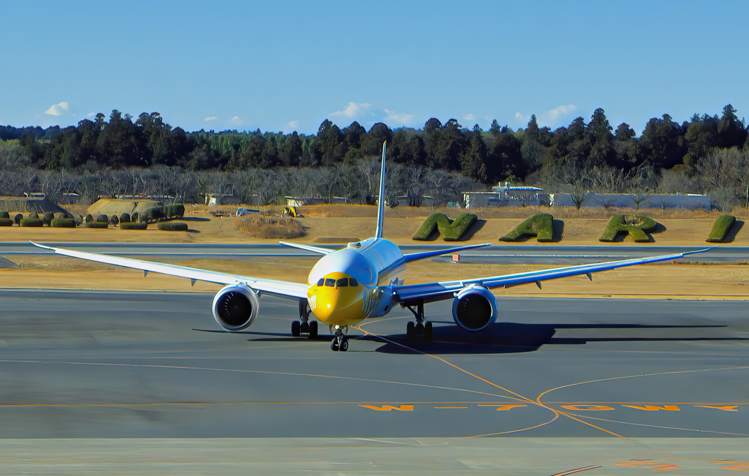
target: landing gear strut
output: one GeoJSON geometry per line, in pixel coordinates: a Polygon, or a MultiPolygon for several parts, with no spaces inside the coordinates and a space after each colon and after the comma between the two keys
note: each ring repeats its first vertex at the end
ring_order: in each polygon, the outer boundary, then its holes
{"type": "Polygon", "coordinates": [[[336,351],[344,351],[344,352],[348,350],[348,338],[344,331],[340,326],[337,325],[334,327],[335,331],[334,337],[331,343],[331,350],[336,351]]]}
{"type": "Polygon", "coordinates": [[[291,324],[291,335],[298,338],[302,334],[307,334],[309,339],[315,339],[318,335],[318,325],[317,321],[310,321],[309,318],[311,312],[307,300],[299,300],[299,314],[300,320],[294,320],[291,324]]]}
{"type": "Polygon", "coordinates": [[[414,340],[420,336],[427,342],[432,342],[432,323],[428,321],[425,323],[424,306],[424,302],[420,302],[415,305],[404,305],[414,315],[415,321],[409,321],[406,330],[406,335],[409,340],[414,340]]]}

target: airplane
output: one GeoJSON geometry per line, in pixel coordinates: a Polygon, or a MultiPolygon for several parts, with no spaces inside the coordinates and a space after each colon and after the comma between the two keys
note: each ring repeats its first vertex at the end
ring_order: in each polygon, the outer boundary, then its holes
{"type": "Polygon", "coordinates": [[[382,317],[398,305],[409,310],[415,318],[407,323],[406,334],[409,339],[419,338],[432,341],[432,323],[425,318],[424,305],[435,301],[452,300],[452,317],[457,326],[468,332],[480,332],[496,321],[499,311],[499,305],[491,289],[535,283],[539,287],[546,280],[582,275],[591,280],[593,273],[631,266],[676,260],[692,254],[706,252],[709,248],[664,255],[580,265],[503,275],[418,284],[405,284],[401,274],[408,263],[450,253],[483,247],[491,244],[476,244],[403,254],[397,245],[383,237],[384,227],[387,144],[383,142],[379,186],[379,198],[375,236],[362,241],[348,243],[346,247],[336,250],[303,244],[279,242],[283,245],[322,255],[309,272],[307,283],[283,281],[224,273],[181,266],[53,247],[31,242],[35,246],[50,250],[55,254],[144,271],[144,278],[150,272],[190,279],[192,284],[199,281],[223,285],[212,300],[212,314],[219,327],[227,332],[237,332],[248,328],[259,315],[261,294],[296,300],[299,306],[299,319],[291,322],[291,334],[296,337],[306,334],[310,339],[318,336],[318,322],[328,326],[333,335],[330,346],[333,351],[348,351],[348,328],[365,319],[382,317]]]}

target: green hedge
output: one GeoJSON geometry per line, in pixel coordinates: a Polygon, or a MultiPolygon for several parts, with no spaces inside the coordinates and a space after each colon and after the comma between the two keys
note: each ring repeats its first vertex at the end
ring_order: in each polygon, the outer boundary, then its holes
{"type": "Polygon", "coordinates": [[[51,221],[50,226],[54,227],[69,228],[75,228],[76,224],[75,220],[72,218],[56,218],[51,221]]]}
{"type": "Polygon", "coordinates": [[[20,224],[21,227],[41,227],[43,226],[43,222],[41,219],[28,217],[29,218],[25,218],[21,219],[20,224]]]}
{"type": "Polygon", "coordinates": [[[119,229],[128,230],[143,230],[147,229],[147,223],[139,222],[121,222],[119,226],[121,228],[119,229]]]}
{"type": "Polygon", "coordinates": [[[14,216],[13,220],[15,224],[20,226],[20,222],[22,221],[23,217],[23,215],[19,213],[14,216]]]}
{"type": "Polygon", "coordinates": [[[95,221],[98,222],[109,223],[109,217],[105,214],[99,214],[98,216],[97,214],[95,221]]]}
{"type": "Polygon", "coordinates": [[[163,222],[157,224],[158,230],[169,231],[188,231],[188,225],[183,222],[163,222]]]}
{"type": "Polygon", "coordinates": [[[131,222],[131,218],[130,214],[126,213],[122,213],[119,217],[119,222],[122,223],[126,223],[131,222]]]}
{"type": "Polygon", "coordinates": [[[612,216],[599,240],[603,242],[615,242],[621,233],[630,236],[636,242],[648,242],[653,241],[649,233],[655,230],[658,225],[656,221],[649,217],[644,215],[616,215],[612,216]]]}
{"type": "Polygon", "coordinates": [[[84,224],[83,226],[87,228],[101,229],[105,229],[109,227],[107,222],[101,222],[97,221],[95,222],[89,222],[84,224]]]}
{"type": "Polygon", "coordinates": [[[716,242],[718,243],[725,242],[730,231],[736,222],[736,217],[732,215],[724,215],[719,216],[715,221],[706,242],[716,242]]]}
{"type": "Polygon", "coordinates": [[[5,218],[10,219],[10,215],[8,211],[0,211],[0,218],[5,218]]]}
{"type": "Polygon", "coordinates": [[[476,214],[464,213],[459,214],[454,221],[442,213],[434,213],[426,219],[413,236],[413,239],[422,241],[431,239],[437,231],[441,235],[445,241],[457,241],[462,240],[467,231],[475,224],[478,218],[476,214]]]}
{"type": "Polygon", "coordinates": [[[14,224],[13,220],[7,217],[0,217],[0,226],[11,226],[14,224]]]}
{"type": "Polygon", "coordinates": [[[517,226],[511,231],[500,238],[500,241],[513,242],[523,240],[529,237],[536,237],[538,242],[550,242],[554,240],[553,219],[552,215],[545,213],[538,213],[528,218],[517,226]]]}

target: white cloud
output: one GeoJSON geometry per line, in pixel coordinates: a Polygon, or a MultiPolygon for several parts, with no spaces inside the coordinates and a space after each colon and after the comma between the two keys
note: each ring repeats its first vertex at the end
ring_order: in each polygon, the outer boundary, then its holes
{"type": "Polygon", "coordinates": [[[299,121],[297,120],[292,120],[287,123],[287,130],[292,131],[297,130],[299,127],[299,121]]]}
{"type": "Polygon", "coordinates": [[[355,119],[364,117],[370,113],[371,104],[362,102],[349,101],[343,109],[336,111],[332,112],[330,115],[334,117],[338,117],[350,119],[355,119]]]}
{"type": "Polygon", "coordinates": [[[71,104],[67,101],[61,101],[57,103],[50,106],[45,112],[46,115],[55,116],[60,116],[68,112],[71,104]]]}
{"type": "Polygon", "coordinates": [[[471,113],[466,113],[461,116],[461,118],[462,120],[468,122],[474,122],[477,120],[477,116],[475,114],[471,113]]]}
{"type": "MultiPolygon", "coordinates": [[[[577,106],[574,104],[563,104],[542,112],[541,114],[537,115],[538,123],[543,126],[548,126],[552,127],[558,125],[560,121],[569,116],[577,110],[577,106]]],[[[519,123],[526,123],[530,118],[530,114],[526,114],[521,112],[516,112],[514,116],[515,120],[519,123]]]]}
{"type": "Polygon", "coordinates": [[[540,116],[541,123],[552,126],[557,124],[559,120],[563,119],[573,113],[577,108],[576,104],[567,104],[563,105],[560,105],[548,110],[543,112],[540,116]]]}
{"type": "Polygon", "coordinates": [[[229,122],[233,125],[234,125],[238,126],[243,124],[243,122],[244,122],[240,116],[236,115],[235,115],[231,117],[229,122]]]}
{"type": "Polygon", "coordinates": [[[384,111],[385,115],[383,120],[390,125],[401,126],[411,124],[414,118],[413,114],[395,111],[390,109],[385,108],[384,111]]]}
{"type": "Polygon", "coordinates": [[[205,122],[213,122],[219,119],[218,118],[218,117],[214,115],[210,115],[203,118],[204,123],[205,122]]]}
{"type": "Polygon", "coordinates": [[[89,119],[93,118],[98,114],[95,112],[90,112],[86,114],[86,118],[90,118],[89,119]]]}

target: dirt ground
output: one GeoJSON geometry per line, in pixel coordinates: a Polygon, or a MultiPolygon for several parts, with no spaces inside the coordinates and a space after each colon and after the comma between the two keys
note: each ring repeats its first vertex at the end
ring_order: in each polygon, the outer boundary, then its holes
{"type": "MultiPolygon", "coordinates": [[[[531,284],[496,291],[497,296],[567,297],[697,299],[722,300],[749,298],[749,264],[722,264],[716,265],[667,263],[616,270],[593,275],[592,283],[584,276],[544,282],[542,290],[531,284]]],[[[115,268],[105,265],[80,261],[65,257],[14,256],[11,261],[17,264],[17,268],[0,269],[0,288],[47,288],[116,290],[215,291],[219,286],[198,282],[193,288],[187,280],[151,274],[145,279],[142,272],[115,268]]],[[[162,260],[176,264],[253,276],[304,282],[315,259],[298,258],[280,261],[276,258],[262,258],[249,261],[218,259],[162,260]]],[[[406,283],[415,283],[507,274],[553,267],[537,265],[456,264],[425,261],[410,264],[405,275],[406,283]]]]}
{"type": "MultiPolygon", "coordinates": [[[[73,241],[203,243],[243,243],[247,242],[274,243],[275,239],[250,238],[237,227],[238,218],[232,216],[214,217],[209,212],[222,211],[231,215],[238,206],[207,207],[200,205],[192,205],[187,208],[186,221],[189,227],[189,232],[171,232],[155,230],[155,225],[150,225],[148,230],[122,230],[112,227],[106,230],[81,228],[73,229],[0,227],[0,241],[73,241]]],[[[563,222],[562,241],[549,245],[600,245],[598,238],[614,210],[591,209],[578,211],[573,209],[491,208],[470,211],[478,214],[480,220],[467,243],[493,243],[497,245],[509,244],[497,241],[499,237],[505,234],[531,214],[540,211],[550,212],[563,222]]],[[[304,215],[300,220],[306,230],[306,235],[292,241],[326,243],[341,243],[367,238],[374,233],[375,206],[355,205],[318,205],[302,208],[304,215]]],[[[644,210],[664,226],[664,231],[653,235],[654,245],[693,246],[704,244],[718,212],[644,210]]],[[[453,218],[465,210],[404,207],[398,207],[386,211],[385,236],[400,244],[425,243],[415,241],[410,238],[428,215],[436,211],[443,211],[453,218]]],[[[717,246],[749,246],[749,230],[741,228],[732,243],[717,246]]],[[[749,217],[745,210],[739,210],[737,215],[742,222],[749,217]]],[[[440,237],[428,243],[438,244],[445,243],[440,237]]],[[[281,207],[263,207],[277,212],[281,207]]],[[[536,244],[535,238],[526,243],[536,244]]],[[[629,240],[622,244],[633,245],[629,240]]],[[[638,244],[647,247],[650,243],[638,244]]]]}

